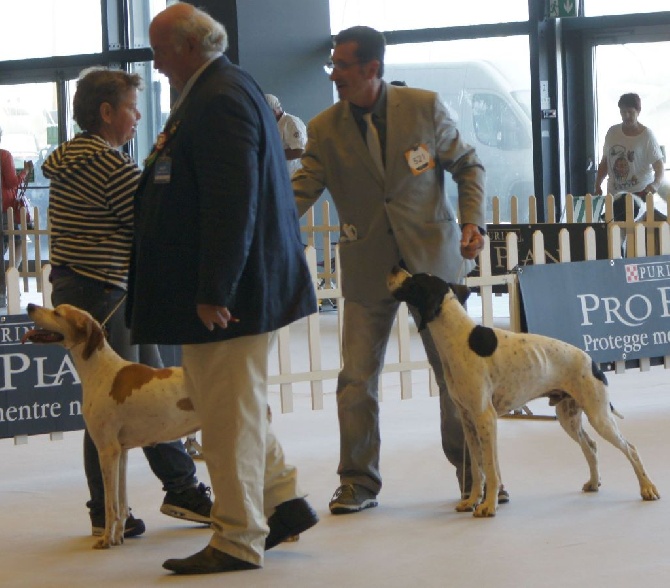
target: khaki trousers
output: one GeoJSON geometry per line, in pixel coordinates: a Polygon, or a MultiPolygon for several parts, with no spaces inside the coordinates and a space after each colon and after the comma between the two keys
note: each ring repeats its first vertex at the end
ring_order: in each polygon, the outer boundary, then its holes
{"type": "Polygon", "coordinates": [[[263,564],[265,538],[268,532],[267,518],[280,503],[304,496],[297,486],[297,469],[285,463],[283,451],[272,431],[268,419],[268,355],[276,337],[274,332],[214,343],[183,345],[182,362],[185,373],[186,388],[202,423],[202,447],[215,497],[212,512],[214,534],[210,542],[211,546],[239,559],[259,565],[263,564]]]}

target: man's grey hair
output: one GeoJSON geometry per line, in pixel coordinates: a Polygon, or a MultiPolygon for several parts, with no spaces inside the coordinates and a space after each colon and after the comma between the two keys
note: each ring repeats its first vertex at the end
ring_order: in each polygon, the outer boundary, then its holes
{"type": "Polygon", "coordinates": [[[180,18],[175,22],[173,30],[174,40],[180,42],[189,37],[193,37],[199,41],[203,56],[210,58],[224,52],[228,46],[228,37],[224,26],[213,18],[203,10],[198,8],[194,8],[190,15],[184,18],[180,18]]]}

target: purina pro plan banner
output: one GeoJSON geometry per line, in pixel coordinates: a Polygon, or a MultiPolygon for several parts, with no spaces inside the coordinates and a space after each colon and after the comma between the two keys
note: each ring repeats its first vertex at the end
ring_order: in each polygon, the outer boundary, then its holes
{"type": "Polygon", "coordinates": [[[519,279],[528,331],[549,336],[568,342],[585,351],[598,363],[670,356],[670,255],[652,257],[589,261],[527,266],[520,271],[519,279]]]}

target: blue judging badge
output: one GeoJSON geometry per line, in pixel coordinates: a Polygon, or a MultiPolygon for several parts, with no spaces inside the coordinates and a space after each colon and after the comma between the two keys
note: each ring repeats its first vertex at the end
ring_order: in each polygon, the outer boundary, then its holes
{"type": "Polygon", "coordinates": [[[162,184],[169,183],[171,178],[171,158],[167,156],[164,156],[157,158],[154,168],[154,182],[158,184],[162,184]]]}

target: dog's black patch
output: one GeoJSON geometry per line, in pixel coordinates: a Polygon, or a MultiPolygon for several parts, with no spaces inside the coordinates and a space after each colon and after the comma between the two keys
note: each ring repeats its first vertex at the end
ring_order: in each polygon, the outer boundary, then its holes
{"type": "Polygon", "coordinates": [[[393,297],[400,301],[403,301],[415,307],[420,314],[421,320],[418,330],[420,331],[426,328],[428,323],[435,319],[440,313],[442,302],[446,293],[449,291],[449,285],[438,277],[427,274],[415,274],[405,280],[401,286],[393,292],[393,297]]]}
{"type": "Polygon", "coordinates": [[[608,381],[605,375],[598,365],[593,360],[592,362],[592,375],[597,379],[604,383],[602,384],[608,385],[608,381]]]}
{"type": "Polygon", "coordinates": [[[479,325],[478,325],[473,328],[470,334],[468,341],[469,346],[471,350],[481,357],[489,357],[494,353],[497,347],[498,343],[497,337],[493,329],[479,325]]]}

